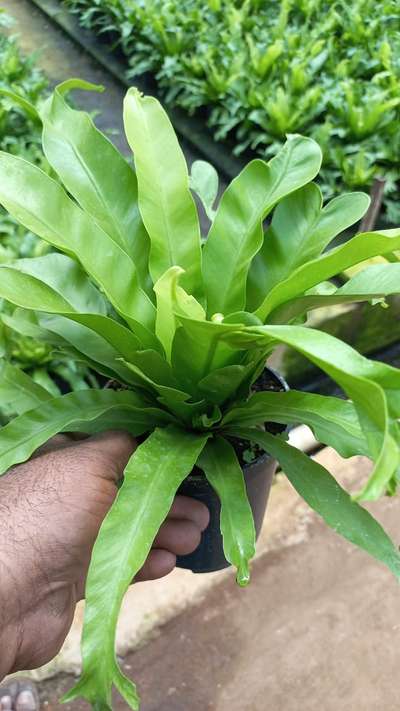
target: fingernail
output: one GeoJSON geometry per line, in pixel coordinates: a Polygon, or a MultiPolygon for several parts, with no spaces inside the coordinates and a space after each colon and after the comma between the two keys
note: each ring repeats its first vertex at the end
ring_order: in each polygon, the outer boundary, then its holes
{"type": "Polygon", "coordinates": [[[23,691],[18,695],[16,703],[16,711],[37,711],[37,705],[34,696],[31,691],[27,690],[23,691]]]}
{"type": "Polygon", "coordinates": [[[2,696],[0,699],[0,711],[12,711],[12,700],[11,696],[6,695],[8,696],[2,696]]]}

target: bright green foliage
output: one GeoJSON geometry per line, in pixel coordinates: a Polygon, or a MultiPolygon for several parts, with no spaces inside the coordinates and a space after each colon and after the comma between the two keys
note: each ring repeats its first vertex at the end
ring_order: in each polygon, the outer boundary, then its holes
{"type": "Polygon", "coordinates": [[[134,150],[135,170],[109,143],[85,114],[72,110],[64,97],[72,87],[96,89],[76,79],[58,87],[41,109],[44,151],[58,181],[19,157],[0,152],[0,202],[20,223],[59,251],[0,264],[0,296],[16,309],[5,321],[8,327],[114,380],[115,389],[92,390],[55,397],[10,363],[4,348],[0,377],[0,395],[5,402],[14,402],[16,417],[0,430],[0,474],[26,459],[56,432],[78,431],[90,434],[111,428],[128,430],[132,435],[147,435],[126,467],[124,483],[96,541],[87,583],[87,607],[83,640],[83,675],[67,699],[82,695],[97,709],[110,709],[112,687],[118,689],[132,709],[139,708],[135,687],[121,674],[115,655],[115,630],[123,594],[139,571],[180,484],[197,463],[221,499],[221,524],[226,558],[236,567],[238,584],[247,585],[255,544],[254,525],[240,462],[231,443],[232,435],[254,442],[281,461],[283,469],[301,495],[335,530],[388,566],[400,580],[400,554],[372,516],[336,484],[327,471],[264,429],[264,423],[308,424],[322,443],[332,446],[343,456],[365,455],[373,461],[373,472],[357,499],[369,500],[396,489],[400,466],[400,370],[379,362],[369,361],[340,340],[306,325],[309,312],[330,303],[373,302],[379,308],[387,295],[400,292],[399,259],[400,229],[360,234],[340,247],[330,248],[331,240],[362,217],[369,205],[368,197],[361,193],[345,194],[324,205],[314,182],[323,157],[316,141],[293,134],[269,163],[257,159],[244,168],[216,205],[218,182],[214,169],[203,163],[195,165],[191,181],[175,133],[160,103],[131,89],[125,103],[126,134],[134,150]],[[301,353],[335,380],[349,400],[297,392],[252,392],[270,354],[283,344],[301,353]],[[379,255],[387,258],[360,271],[339,289],[330,280],[345,269],[379,255]],[[212,221],[207,240],[202,242],[193,190],[212,221]]]}
{"type": "Polygon", "coordinates": [[[185,432],[172,426],[155,430],[135,453],[126,467],[124,481],[112,510],[103,523],[93,553],[93,560],[97,563],[91,566],[87,582],[86,601],[88,607],[82,645],[84,666],[82,679],[65,700],[71,701],[82,693],[95,707],[99,698],[106,701],[107,707],[111,707],[111,689],[113,683],[131,707],[138,708],[136,692],[133,685],[120,671],[114,653],[116,624],[123,597],[133,578],[146,560],[158,530],[171,508],[176,491],[194,465],[208,438],[208,434],[185,432]]]}
{"type": "Polygon", "coordinates": [[[399,165],[400,141],[398,127],[400,116],[400,8],[397,0],[337,0],[287,0],[275,1],[245,0],[149,0],[65,0],[67,6],[77,13],[82,24],[100,33],[111,33],[119,43],[129,62],[129,76],[134,77],[149,71],[156,76],[160,89],[168,104],[180,106],[190,113],[206,108],[208,121],[218,139],[226,139],[238,154],[251,147],[263,158],[273,156],[288,134],[299,132],[314,137],[324,148],[324,161],[321,184],[327,198],[339,193],[343,184],[348,189],[368,188],[376,175],[387,178],[384,218],[394,225],[400,221],[399,165]]]}
{"type": "MultiPolygon", "coordinates": [[[[41,148],[42,125],[36,109],[42,105],[47,93],[47,80],[35,64],[35,55],[25,57],[19,48],[18,37],[0,33],[0,148],[28,160],[49,173],[50,168],[41,148]]],[[[0,299],[0,342],[9,362],[17,365],[54,396],[61,395],[61,389],[81,390],[96,386],[97,380],[78,359],[54,353],[52,347],[42,342],[39,334],[8,328],[8,320],[13,317],[14,308],[0,299]]],[[[19,258],[44,256],[52,249],[0,207],[0,264],[5,264],[19,258]]],[[[6,420],[12,415],[18,414],[15,400],[1,400],[1,418],[6,420]]],[[[0,26],[12,26],[12,20],[4,14],[0,14],[0,26]]]]}
{"type": "Polygon", "coordinates": [[[224,438],[217,435],[208,442],[199,460],[199,465],[203,470],[208,480],[219,496],[221,501],[221,530],[223,537],[225,558],[237,567],[237,581],[240,586],[246,586],[250,579],[249,562],[255,553],[255,527],[251,508],[248,501],[243,473],[231,444],[224,438]]]}

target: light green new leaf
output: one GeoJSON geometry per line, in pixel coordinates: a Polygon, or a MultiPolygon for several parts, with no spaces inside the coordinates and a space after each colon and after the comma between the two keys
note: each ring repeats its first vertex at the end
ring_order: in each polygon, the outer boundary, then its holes
{"type": "Polygon", "coordinates": [[[214,205],[217,198],[219,185],[219,179],[218,174],[214,167],[208,162],[201,160],[197,160],[191,165],[190,182],[190,186],[199,198],[209,219],[213,221],[215,214],[214,205]]]}
{"type": "Polygon", "coordinates": [[[103,231],[91,217],[80,209],[67,195],[60,185],[35,166],[20,158],[4,153],[0,153],[0,203],[24,226],[60,250],[75,256],[87,272],[101,287],[114,306],[142,340],[146,333],[152,338],[147,329],[153,326],[155,318],[155,307],[139,285],[136,270],[132,261],[113,239],[103,231]]]}
{"type": "Polygon", "coordinates": [[[102,90],[102,88],[77,80],[72,80],[59,86],[47,100],[41,110],[41,116],[43,123],[43,149],[50,164],[59,176],[70,194],[74,196],[83,209],[96,220],[106,233],[110,235],[131,258],[137,270],[139,282],[142,288],[151,293],[151,283],[148,271],[149,240],[142,222],[138,206],[136,176],[133,170],[107,137],[96,128],[88,113],[70,108],[64,98],[66,91],[77,88],[89,90],[102,90]]]}
{"type": "Polygon", "coordinates": [[[221,200],[206,243],[203,249],[203,271],[206,288],[208,314],[221,313],[225,315],[245,309],[246,299],[246,283],[250,262],[262,246],[263,238],[262,222],[278,201],[314,178],[318,172],[322,158],[320,148],[313,140],[294,135],[268,164],[258,159],[250,162],[232,182],[225,192],[221,200]]]}
{"type": "Polygon", "coordinates": [[[400,293],[400,263],[395,264],[376,264],[368,267],[355,275],[343,286],[327,294],[312,294],[299,297],[284,304],[273,311],[268,318],[269,323],[288,323],[295,318],[313,309],[344,303],[370,301],[391,295],[400,293]]]}
{"type": "Polygon", "coordinates": [[[158,338],[164,348],[167,360],[171,363],[171,356],[172,344],[176,329],[176,319],[174,311],[174,288],[180,276],[184,271],[179,266],[169,268],[158,280],[154,286],[157,302],[157,311],[155,331],[158,338]]]}
{"type": "Polygon", "coordinates": [[[360,425],[356,409],[352,403],[338,398],[307,393],[292,390],[287,392],[258,392],[253,394],[247,402],[229,411],[221,423],[221,427],[241,426],[246,427],[259,425],[265,422],[276,422],[283,425],[296,424],[304,424],[309,426],[313,431],[316,438],[322,443],[333,447],[342,457],[349,457],[362,454],[369,456],[368,446],[360,425]]]}
{"type": "Polygon", "coordinates": [[[111,697],[112,685],[116,686],[131,708],[138,709],[136,692],[133,684],[123,677],[117,663],[115,651],[115,635],[117,621],[123,597],[133,579],[145,562],[159,529],[170,509],[177,490],[184,479],[191,471],[207,440],[207,435],[195,434],[173,427],[157,429],[135,452],[125,470],[124,481],[113,506],[103,523],[93,551],[86,589],[86,610],[82,643],[83,661],[82,677],[76,686],[64,699],[69,702],[81,695],[99,709],[111,709],[111,697]]]}
{"type": "MultiPolygon", "coordinates": [[[[76,430],[80,422],[80,431],[85,431],[85,422],[89,423],[119,406],[131,408],[130,430],[132,434],[139,435],[157,425],[160,421],[154,415],[154,411],[141,396],[130,391],[117,392],[112,390],[88,390],[71,393],[42,403],[37,407],[17,417],[0,430],[0,475],[5,473],[10,467],[25,461],[42,445],[59,432],[76,430]]],[[[169,421],[166,413],[159,412],[163,418],[163,422],[169,421]]]]}
{"type": "Polygon", "coordinates": [[[248,499],[243,473],[232,445],[222,437],[216,436],[208,442],[200,457],[198,465],[204,472],[208,480],[220,498],[221,504],[221,517],[220,521],[223,540],[224,553],[227,560],[237,568],[237,583],[241,586],[245,586],[249,583],[250,577],[249,563],[255,554],[256,535],[253,515],[248,499]]]}
{"type": "Polygon", "coordinates": [[[36,383],[32,378],[19,368],[10,364],[6,361],[0,360],[0,397],[1,407],[10,405],[14,413],[18,415],[22,414],[34,408],[52,398],[47,390],[36,383]]]}
{"type": "Polygon", "coordinates": [[[178,266],[186,271],[181,284],[189,293],[202,297],[201,260],[201,242],[199,221],[195,204],[189,188],[189,180],[186,162],[170,120],[158,101],[152,97],[143,97],[137,89],[132,88],[128,91],[124,105],[124,120],[126,134],[134,155],[139,191],[139,207],[143,221],[151,241],[149,265],[151,275],[154,283],[172,266],[178,266]]]}
{"type": "Polygon", "coordinates": [[[177,321],[176,316],[180,314],[189,318],[194,318],[200,320],[205,320],[205,314],[204,310],[194,297],[187,294],[182,287],[178,286],[178,281],[185,272],[179,267],[170,267],[155,284],[154,289],[157,299],[156,335],[164,348],[168,362],[171,362],[171,351],[177,325],[177,321]]]}
{"type": "Polygon", "coordinates": [[[299,295],[303,295],[307,291],[318,284],[331,278],[349,267],[362,262],[372,257],[385,254],[400,248],[400,229],[393,229],[376,232],[371,232],[358,234],[345,244],[329,251],[301,266],[291,273],[289,277],[278,284],[273,288],[255,312],[258,317],[264,322],[275,308],[299,295]]]}
{"type": "Polygon", "coordinates": [[[322,208],[322,196],[319,187],[315,183],[310,183],[283,199],[276,208],[270,226],[265,233],[262,247],[252,262],[247,283],[247,309],[255,310],[272,288],[288,277],[298,267],[321,254],[332,239],[359,220],[367,210],[370,200],[366,194],[357,192],[340,196],[330,201],[326,206],[322,208]]]}
{"type": "Polygon", "coordinates": [[[377,521],[348,495],[325,468],[282,440],[268,433],[240,427],[230,430],[231,435],[247,439],[264,448],[269,454],[278,459],[287,477],[296,490],[304,499],[324,520],[332,528],[342,536],[365,551],[388,567],[400,581],[400,555],[397,548],[377,521]]]}

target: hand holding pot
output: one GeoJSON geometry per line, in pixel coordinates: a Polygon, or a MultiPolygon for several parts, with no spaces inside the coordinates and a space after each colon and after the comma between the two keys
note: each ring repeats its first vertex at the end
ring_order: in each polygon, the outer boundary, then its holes
{"type": "MultiPolygon", "coordinates": [[[[120,432],[111,432],[79,442],[60,436],[40,452],[38,456],[4,476],[0,483],[0,677],[15,671],[42,666],[57,654],[71,626],[76,602],[84,596],[85,580],[93,546],[101,524],[116,496],[118,481],[136,445],[132,437],[120,432]]],[[[209,519],[206,506],[185,497],[177,497],[169,515],[161,527],[148,559],[135,580],[149,580],[163,577],[174,569],[177,555],[193,552],[209,519]]]]}

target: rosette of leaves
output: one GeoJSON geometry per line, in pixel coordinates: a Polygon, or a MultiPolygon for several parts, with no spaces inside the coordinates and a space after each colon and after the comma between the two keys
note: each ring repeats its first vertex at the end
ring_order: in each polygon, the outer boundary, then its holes
{"type": "Polygon", "coordinates": [[[70,108],[64,96],[72,87],[94,88],[75,79],[59,86],[41,109],[44,154],[64,187],[29,162],[6,153],[0,154],[0,201],[14,217],[60,252],[0,266],[0,296],[18,307],[18,323],[30,324],[43,340],[115,381],[115,389],[89,390],[54,398],[27,377],[15,384],[23,403],[20,414],[0,430],[0,473],[25,460],[51,436],[64,431],[95,433],[109,428],[126,430],[143,440],[127,465],[119,494],[100,531],[94,550],[87,582],[82,677],[67,699],[83,696],[97,709],[111,709],[111,691],[114,686],[133,709],[139,708],[135,686],[120,672],[115,653],[115,630],[123,595],[143,564],[181,483],[197,463],[222,499],[221,523],[226,557],[237,569],[238,584],[246,585],[255,545],[254,523],[245,491],[243,474],[231,442],[232,436],[257,444],[278,459],[296,490],[337,532],[375,557],[400,578],[400,554],[378,522],[334,480],[328,470],[264,429],[264,423],[307,423],[321,442],[335,448],[343,457],[364,454],[374,462],[373,470],[358,499],[375,499],[386,491],[395,493],[399,470],[400,370],[365,358],[339,339],[306,326],[307,313],[324,306],[358,301],[381,301],[400,290],[400,229],[360,234],[345,244],[331,249],[332,238],[362,218],[370,199],[362,193],[343,194],[324,206],[315,182],[323,157],[316,141],[294,134],[268,163],[258,159],[250,162],[229,186],[216,206],[217,178],[210,164],[196,163],[190,182],[184,157],[168,116],[156,99],[143,96],[134,88],[127,92],[124,110],[126,134],[134,155],[134,169],[96,128],[88,115],[70,108]],[[335,380],[347,395],[347,399],[298,392],[252,392],[251,387],[265,367],[266,360],[282,343],[301,353],[335,380]],[[338,273],[380,254],[387,259],[360,271],[338,289],[329,281],[338,273]],[[201,240],[198,214],[191,189],[198,193],[212,223],[206,241],[201,240]]]}

